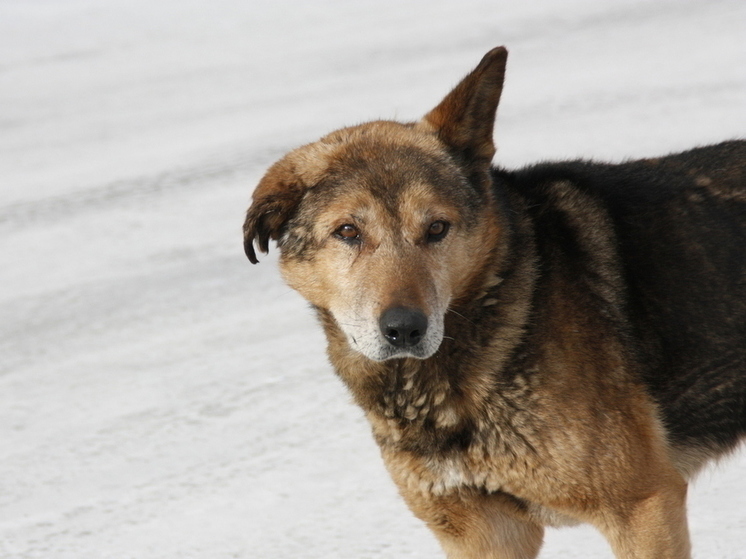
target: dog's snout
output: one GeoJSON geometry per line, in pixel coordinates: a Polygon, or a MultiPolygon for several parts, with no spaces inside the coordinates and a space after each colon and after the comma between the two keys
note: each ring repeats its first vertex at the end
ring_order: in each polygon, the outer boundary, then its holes
{"type": "Polygon", "coordinates": [[[428,320],[426,315],[420,311],[402,307],[394,307],[385,311],[382,315],[379,322],[380,330],[388,342],[397,347],[411,347],[417,345],[423,338],[427,330],[428,324],[428,320]]]}

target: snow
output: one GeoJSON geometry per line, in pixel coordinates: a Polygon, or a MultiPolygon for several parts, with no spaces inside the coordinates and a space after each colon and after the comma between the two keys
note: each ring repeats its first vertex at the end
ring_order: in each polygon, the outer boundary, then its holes
{"type": "MultiPolygon", "coordinates": [[[[323,335],[305,303],[279,280],[274,252],[252,267],[242,255],[240,226],[252,189],[268,165],[286,151],[338,127],[375,118],[415,119],[425,113],[492,47],[504,43],[510,48],[509,69],[497,127],[498,161],[509,167],[557,157],[593,157],[614,160],[665,153],[743,135],[746,122],[745,4],[739,0],[500,1],[482,0],[273,1],[207,0],[5,0],[0,3],[0,469],[0,557],[18,559],[428,558],[442,556],[431,534],[407,510],[387,476],[366,423],[325,360],[323,335]]],[[[703,473],[690,490],[690,524],[697,559],[742,559],[746,523],[746,453],[742,452],[703,473]]],[[[549,531],[542,558],[612,557],[603,540],[589,527],[549,531]]]]}

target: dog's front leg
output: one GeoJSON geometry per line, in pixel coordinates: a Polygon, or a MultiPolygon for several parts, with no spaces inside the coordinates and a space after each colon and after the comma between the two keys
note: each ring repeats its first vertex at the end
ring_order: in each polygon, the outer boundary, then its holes
{"type": "Polygon", "coordinates": [[[686,515],[686,484],[670,484],[644,499],[640,499],[622,510],[612,512],[612,520],[599,527],[606,536],[619,559],[689,559],[691,555],[686,515]]]}
{"type": "Polygon", "coordinates": [[[427,492],[403,490],[402,494],[413,512],[428,525],[435,534],[449,559],[535,559],[543,542],[543,527],[528,520],[512,498],[503,494],[489,494],[473,489],[457,489],[446,495],[433,495],[427,492]]]}

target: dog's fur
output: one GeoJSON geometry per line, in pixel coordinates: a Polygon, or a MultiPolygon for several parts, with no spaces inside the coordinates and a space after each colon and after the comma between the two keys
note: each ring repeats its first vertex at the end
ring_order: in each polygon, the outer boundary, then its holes
{"type": "Polygon", "coordinates": [[[497,47],[420,123],[378,121],[336,131],[315,143],[298,148],[271,167],[256,189],[244,226],[246,255],[256,263],[255,242],[266,253],[270,239],[279,241],[283,278],[313,304],[327,334],[329,359],[369,419],[387,468],[413,512],[428,524],[452,559],[535,558],[546,526],[585,521],[598,527],[620,558],[684,558],[690,555],[685,512],[687,481],[706,461],[734,449],[746,429],[746,141],[733,141],[670,156],[615,165],[575,162],[541,164],[515,172],[492,168],[494,116],[501,92],[507,51],[497,47]]]}

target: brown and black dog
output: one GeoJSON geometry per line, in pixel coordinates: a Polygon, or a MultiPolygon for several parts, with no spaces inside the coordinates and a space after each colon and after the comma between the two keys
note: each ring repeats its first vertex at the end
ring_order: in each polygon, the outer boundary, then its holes
{"type": "Polygon", "coordinates": [[[497,47],[433,110],[417,123],[378,121],[339,130],[289,153],[269,169],[254,193],[244,226],[245,253],[256,264],[255,242],[266,253],[270,239],[279,244],[283,277],[313,305],[326,332],[331,363],[367,416],[389,472],[412,511],[432,529],[451,559],[532,558],[538,555],[545,527],[585,521],[599,528],[619,558],[682,559],[691,555],[685,511],[687,481],[706,461],[733,450],[746,430],[746,141],[733,141],[669,156],[614,165],[578,161],[542,164],[513,172],[492,167],[494,117],[502,89],[507,51],[497,47]]]}

